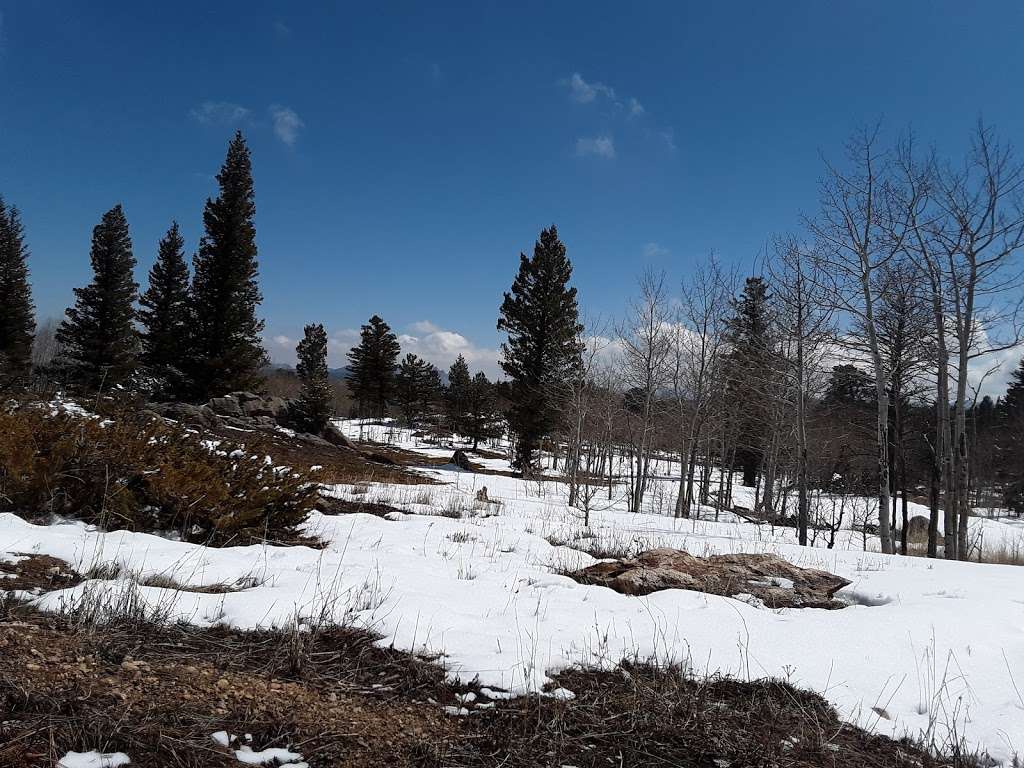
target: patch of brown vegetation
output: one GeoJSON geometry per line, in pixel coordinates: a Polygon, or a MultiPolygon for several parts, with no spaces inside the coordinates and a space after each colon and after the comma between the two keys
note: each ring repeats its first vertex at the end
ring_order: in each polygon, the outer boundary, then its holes
{"type": "Polygon", "coordinates": [[[14,562],[0,562],[0,589],[12,591],[43,592],[73,587],[82,581],[82,577],[77,573],[64,561],[48,555],[19,553],[15,552],[10,554],[17,558],[14,562]]]}
{"type": "Polygon", "coordinates": [[[464,766],[468,768],[563,766],[602,768],[609,765],[696,768],[756,766],[776,768],[932,768],[969,765],[969,761],[937,761],[917,746],[870,734],[840,722],[832,708],[818,696],[779,682],[697,681],[677,669],[629,663],[614,672],[570,671],[557,676],[557,684],[576,692],[574,701],[539,696],[489,702],[480,693],[465,717],[446,717],[440,705],[455,705],[460,689],[446,682],[440,667],[376,645],[369,633],[346,629],[322,629],[300,637],[289,633],[249,633],[129,624],[76,631],[72,625],[18,605],[0,611],[0,766],[52,766],[67,750],[123,751],[140,767],[203,768],[239,765],[229,751],[211,741],[214,731],[252,735],[252,749],[280,746],[302,753],[310,766],[386,767],[464,766]]]}

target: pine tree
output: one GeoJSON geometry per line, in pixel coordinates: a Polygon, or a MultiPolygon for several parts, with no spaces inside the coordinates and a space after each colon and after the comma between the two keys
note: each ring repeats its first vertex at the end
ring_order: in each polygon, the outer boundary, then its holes
{"type": "Polygon", "coordinates": [[[138,339],[134,325],[135,313],[134,305],[138,288],[133,275],[135,264],[127,222],[121,206],[117,205],[105,214],[93,231],[90,257],[94,276],[90,285],[75,289],[76,305],[66,310],[66,317],[57,332],[57,342],[62,345],[63,363],[74,382],[90,389],[109,388],[126,383],[135,370],[138,339]]]}
{"type": "Polygon", "coordinates": [[[258,266],[254,224],[255,206],[250,154],[242,134],[238,132],[230,143],[225,161],[217,177],[220,190],[217,199],[207,200],[203,217],[205,232],[195,257],[192,297],[195,398],[201,401],[233,390],[257,389],[262,380],[260,372],[269,359],[259,337],[265,324],[256,317],[256,309],[262,299],[258,285],[258,266]]]}
{"type": "Polygon", "coordinates": [[[395,399],[405,418],[408,426],[412,427],[418,417],[422,417],[430,414],[437,399],[440,389],[440,376],[436,367],[412,353],[408,353],[399,365],[395,386],[395,399]]]}
{"type": "Polygon", "coordinates": [[[329,382],[327,359],[328,336],[322,324],[305,325],[303,338],[296,347],[298,362],[295,370],[302,385],[301,392],[295,404],[295,414],[302,427],[310,432],[319,433],[326,427],[333,413],[333,395],[329,382]]]}
{"type": "Polygon", "coordinates": [[[456,434],[465,434],[465,420],[468,408],[469,391],[471,384],[470,372],[464,356],[460,354],[449,369],[448,378],[448,385],[444,393],[445,411],[449,429],[456,434]]]}
{"type": "Polygon", "coordinates": [[[184,396],[189,388],[185,379],[191,360],[191,347],[189,338],[191,323],[188,267],[184,255],[184,242],[177,223],[173,222],[170,228],[159,244],[158,257],[149,273],[149,284],[146,292],[141,295],[139,317],[143,330],[141,334],[142,362],[157,381],[158,392],[176,398],[184,396]]]}
{"type": "Polygon", "coordinates": [[[763,461],[765,440],[768,429],[768,394],[772,389],[775,368],[773,364],[775,347],[767,286],[762,277],[748,277],[740,297],[732,302],[733,316],[727,320],[726,339],[730,347],[726,360],[726,386],[732,409],[730,416],[736,438],[735,460],[743,471],[743,485],[754,487],[763,461]]]}
{"type": "Polygon", "coordinates": [[[508,338],[502,346],[501,367],[511,380],[512,407],[509,416],[510,425],[516,434],[515,466],[526,475],[533,469],[534,456],[543,436],[557,427],[568,381],[580,366],[581,349],[577,340],[580,328],[575,288],[567,286],[573,271],[564,244],[559,240],[556,228],[542,230],[531,259],[521,253],[519,270],[510,294],[505,292],[497,328],[507,332],[508,338]]]}
{"type": "Polygon", "coordinates": [[[394,396],[396,366],[400,348],[397,337],[379,316],[375,315],[361,329],[361,342],[349,351],[350,371],[348,383],[353,397],[358,401],[362,415],[371,415],[379,418],[385,416],[394,396]]]}
{"type": "Polygon", "coordinates": [[[466,417],[466,429],[465,434],[473,440],[472,450],[477,450],[481,440],[496,436],[500,433],[496,411],[496,403],[497,399],[494,386],[483,372],[478,372],[472,379],[469,387],[466,417]]]}
{"type": "Polygon", "coordinates": [[[0,386],[25,383],[31,370],[33,340],[35,332],[34,305],[32,301],[27,262],[28,252],[24,242],[24,233],[18,210],[13,207],[8,208],[0,197],[0,386]]]}

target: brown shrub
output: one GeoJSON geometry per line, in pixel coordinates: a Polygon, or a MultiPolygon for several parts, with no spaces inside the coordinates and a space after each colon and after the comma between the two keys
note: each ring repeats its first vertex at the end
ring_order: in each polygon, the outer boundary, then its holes
{"type": "Polygon", "coordinates": [[[105,528],[150,531],[177,531],[184,539],[218,544],[239,543],[292,534],[313,506],[317,488],[304,473],[277,469],[225,440],[213,450],[192,433],[128,409],[104,420],[63,412],[52,413],[47,407],[29,403],[17,404],[0,411],[0,510],[32,516],[51,514],[78,518],[105,528]]]}

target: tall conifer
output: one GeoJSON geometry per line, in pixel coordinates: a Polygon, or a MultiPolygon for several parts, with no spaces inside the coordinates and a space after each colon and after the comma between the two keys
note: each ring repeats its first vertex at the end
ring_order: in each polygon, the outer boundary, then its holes
{"type": "Polygon", "coordinates": [[[333,413],[333,394],[330,386],[327,362],[328,337],[323,324],[305,325],[303,338],[296,347],[297,361],[296,372],[302,386],[295,408],[297,418],[308,432],[318,433],[324,429],[333,413]]]}
{"type": "Polygon", "coordinates": [[[511,380],[512,407],[508,420],[517,437],[515,464],[525,475],[532,470],[536,451],[543,436],[558,426],[560,413],[559,408],[566,393],[566,384],[580,365],[581,350],[577,340],[581,327],[579,323],[576,290],[568,285],[573,270],[554,225],[542,231],[531,258],[521,253],[519,270],[509,294],[505,292],[497,327],[509,334],[506,343],[502,344],[501,367],[511,380]]]}
{"type": "Polygon", "coordinates": [[[62,345],[64,362],[72,382],[90,389],[109,388],[126,383],[135,370],[138,340],[134,325],[137,288],[133,273],[135,262],[127,222],[121,206],[117,205],[105,214],[93,231],[90,257],[93,271],[93,281],[88,285],[74,290],[76,301],[74,306],[66,310],[66,317],[57,332],[57,342],[62,345]]]}
{"type": "Polygon", "coordinates": [[[193,371],[196,398],[201,400],[235,390],[256,389],[262,381],[261,370],[269,361],[260,338],[264,325],[255,315],[262,298],[258,285],[258,265],[254,223],[255,207],[250,153],[240,131],[230,143],[225,161],[217,177],[220,190],[217,199],[207,199],[203,217],[205,231],[194,261],[193,298],[193,344],[196,360],[193,371]]]}
{"type": "Polygon", "coordinates": [[[143,329],[141,334],[142,362],[157,381],[162,394],[181,398],[187,389],[184,377],[191,359],[190,331],[189,274],[184,254],[184,241],[175,221],[159,244],[158,257],[150,271],[148,289],[141,295],[139,316],[143,329]]]}
{"type": "Polygon", "coordinates": [[[445,404],[445,410],[449,428],[454,433],[465,434],[465,422],[468,406],[471,382],[469,367],[464,357],[461,353],[450,367],[448,374],[448,385],[444,394],[445,404]]]}
{"type": "Polygon", "coordinates": [[[32,350],[35,329],[34,306],[32,301],[27,262],[28,252],[24,242],[24,231],[17,208],[7,206],[0,197],[0,386],[25,383],[31,370],[32,350]]]}
{"type": "Polygon", "coordinates": [[[371,415],[379,418],[385,416],[389,406],[393,401],[397,360],[400,352],[400,346],[397,337],[379,316],[375,315],[361,329],[360,343],[349,352],[350,370],[348,383],[353,396],[358,402],[363,415],[371,415]]]}

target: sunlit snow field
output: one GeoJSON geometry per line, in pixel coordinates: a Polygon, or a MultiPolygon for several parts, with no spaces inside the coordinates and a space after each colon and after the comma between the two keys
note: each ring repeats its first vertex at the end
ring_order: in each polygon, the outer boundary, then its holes
{"type": "MultiPolygon", "coordinates": [[[[725,512],[719,521],[672,518],[679,466],[663,461],[640,514],[626,512],[623,486],[597,493],[587,526],[580,511],[567,506],[565,484],[467,472],[449,464],[418,469],[441,484],[332,486],[330,493],[342,498],[385,503],[403,511],[385,519],[365,514],[311,516],[306,529],[327,542],[327,548],[260,546],[209,548],[144,534],[100,533],[75,521],[36,527],[11,514],[0,515],[0,559],[40,553],[62,558],[80,571],[116,563],[122,576],[33,597],[42,609],[59,610],[102,595],[114,603],[138,602],[159,619],[249,628],[342,621],[380,633],[381,643],[438,658],[455,678],[519,694],[551,689],[551,675],[572,664],[612,666],[625,657],[688,663],[696,674],[722,673],[744,678],[777,677],[821,693],[850,721],[889,735],[921,735],[943,741],[951,729],[1004,763],[1024,747],[1024,570],[1017,567],[880,555],[874,538],[863,552],[863,535],[846,526],[834,548],[796,546],[794,529],[754,525],[725,512]],[[636,551],[667,545],[697,554],[773,552],[798,565],[829,570],[853,582],[837,596],[851,605],[841,610],[768,610],[739,600],[683,590],[664,591],[640,598],[577,583],[560,572],[592,564],[595,548],[636,551]],[[165,576],[185,586],[238,585],[238,591],[208,594],[137,585],[139,578],[165,576]],[[485,485],[490,504],[475,499],[485,485]]],[[[407,430],[339,422],[351,437],[384,441],[434,458],[451,456],[452,447],[427,445],[407,430]]],[[[971,535],[989,546],[1024,544],[1024,524],[1004,519],[973,519],[971,535]]],[[[847,499],[849,521],[870,511],[871,501],[847,499]]],[[[508,470],[506,459],[473,459],[490,470],[508,470]]],[[[927,509],[912,504],[911,514],[927,514],[927,509]]]]}

